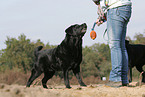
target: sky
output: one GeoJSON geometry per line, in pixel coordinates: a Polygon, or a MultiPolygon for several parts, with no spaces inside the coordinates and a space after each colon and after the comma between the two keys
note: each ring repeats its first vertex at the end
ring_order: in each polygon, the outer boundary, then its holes
{"type": "MultiPolygon", "coordinates": [[[[97,34],[97,38],[93,41],[90,37],[91,28],[98,17],[97,12],[97,7],[93,2],[92,0],[39,0],[0,0],[0,50],[6,48],[5,42],[7,39],[7,37],[13,38],[17,38],[22,34],[26,35],[27,39],[32,39],[30,40],[35,42],[35,41],[39,39],[45,44],[49,42],[50,45],[56,45],[60,44],[63,39],[65,38],[65,29],[74,24],[79,24],[86,23],[88,27],[87,32],[83,38],[83,46],[90,46],[94,44],[95,43],[107,43],[107,39],[106,35],[103,39],[103,35],[105,28],[106,30],[106,23],[100,26],[96,26],[94,30],[95,30],[97,34]]],[[[132,0],[132,15],[130,21],[128,25],[127,34],[127,36],[131,37],[131,39],[134,39],[134,35],[138,33],[142,33],[145,32],[145,8],[144,3],[145,5],[145,0],[136,0],[132,0]]]]}

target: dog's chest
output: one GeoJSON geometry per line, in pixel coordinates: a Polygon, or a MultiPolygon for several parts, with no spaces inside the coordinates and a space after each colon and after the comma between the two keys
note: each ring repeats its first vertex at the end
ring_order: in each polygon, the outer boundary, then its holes
{"type": "Polygon", "coordinates": [[[78,66],[82,59],[80,54],[80,56],[75,55],[77,56],[74,56],[70,55],[72,56],[69,55],[67,56],[57,57],[55,61],[52,63],[56,63],[53,65],[53,69],[54,68],[61,70],[64,68],[74,68],[78,66]]]}

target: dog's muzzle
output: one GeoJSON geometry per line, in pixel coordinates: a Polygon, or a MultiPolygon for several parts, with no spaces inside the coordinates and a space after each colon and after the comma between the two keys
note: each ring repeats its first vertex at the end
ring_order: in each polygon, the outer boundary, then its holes
{"type": "Polygon", "coordinates": [[[87,29],[87,26],[85,22],[84,24],[80,25],[84,27],[83,28],[81,32],[84,33],[86,33],[87,29]]]}

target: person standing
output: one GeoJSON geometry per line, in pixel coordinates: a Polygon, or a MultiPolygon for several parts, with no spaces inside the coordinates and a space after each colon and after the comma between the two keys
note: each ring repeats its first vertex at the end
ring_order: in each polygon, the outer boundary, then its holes
{"type": "MultiPolygon", "coordinates": [[[[108,41],[111,52],[111,59],[112,69],[110,73],[109,81],[106,85],[114,87],[119,86],[127,86],[129,85],[128,76],[128,56],[127,51],[125,45],[125,40],[127,29],[127,25],[130,19],[132,10],[132,4],[131,0],[105,0],[105,5],[107,8],[107,31],[108,41]]],[[[103,19],[102,21],[100,17],[96,22],[98,26],[103,23],[103,19]]],[[[103,1],[101,0],[93,0],[93,1],[96,5],[100,6],[100,1],[103,1]]]]}

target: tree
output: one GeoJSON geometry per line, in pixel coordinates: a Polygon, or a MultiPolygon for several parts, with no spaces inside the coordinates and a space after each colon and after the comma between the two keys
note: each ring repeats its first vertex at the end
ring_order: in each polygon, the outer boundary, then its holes
{"type": "MultiPolygon", "coordinates": [[[[57,47],[57,45],[51,45],[50,46],[49,41],[46,45],[39,39],[35,41],[30,41],[30,39],[27,39],[25,35],[23,34],[19,36],[18,39],[14,38],[7,37],[7,40],[5,41],[6,47],[6,49],[0,50],[0,71],[3,71],[11,69],[12,70],[17,70],[26,73],[32,68],[34,60],[34,49],[38,46],[43,46],[43,49],[49,49],[57,47]]],[[[96,43],[91,46],[85,46],[83,49],[83,59],[81,65],[81,70],[83,77],[95,76],[96,77],[109,76],[110,70],[111,70],[111,66],[110,49],[108,45],[103,43],[102,44],[98,43],[96,43]]],[[[130,43],[134,43],[145,44],[145,39],[144,35],[139,33],[134,36],[135,40],[133,41],[128,37],[127,37],[130,41],[130,43]]],[[[55,74],[62,78],[63,77],[60,71],[55,74]]],[[[72,77],[73,73],[71,71],[70,77],[72,77]]]]}
{"type": "Polygon", "coordinates": [[[18,70],[23,71],[26,73],[28,69],[29,70],[30,70],[33,64],[34,56],[33,51],[34,53],[34,47],[35,49],[36,45],[40,44],[44,45],[43,43],[38,40],[37,41],[36,43],[31,42],[29,38],[28,40],[24,34],[21,35],[17,38],[19,39],[13,38],[11,38],[7,37],[7,39],[5,43],[6,45],[6,49],[2,50],[1,56],[0,58],[0,62],[2,65],[6,65],[9,69],[17,68],[18,70]]]}
{"type": "Polygon", "coordinates": [[[83,77],[93,76],[91,75],[96,76],[100,75],[99,74],[99,72],[97,71],[99,71],[96,67],[98,63],[97,58],[97,53],[95,53],[90,49],[92,48],[85,46],[87,47],[83,48],[83,60],[81,66],[81,70],[83,74],[83,77]]]}
{"type": "MultiPolygon", "coordinates": [[[[96,44],[95,44],[90,47],[87,47],[87,45],[84,49],[83,47],[83,59],[81,67],[82,67],[83,76],[85,77],[92,76],[92,75],[96,77],[107,74],[108,73],[103,73],[104,71],[103,72],[100,70],[107,69],[107,68],[105,67],[107,67],[105,63],[111,64],[110,63],[110,50],[108,45],[104,44],[98,44],[100,43],[96,44]]],[[[109,68],[108,68],[109,71],[111,69],[109,68]]]]}
{"type": "MultiPolygon", "coordinates": [[[[145,38],[143,34],[139,33],[140,34],[136,34],[134,37],[135,39],[134,43],[137,44],[145,44],[145,38]]],[[[144,31],[144,33],[145,33],[145,32],[144,31]]]]}

